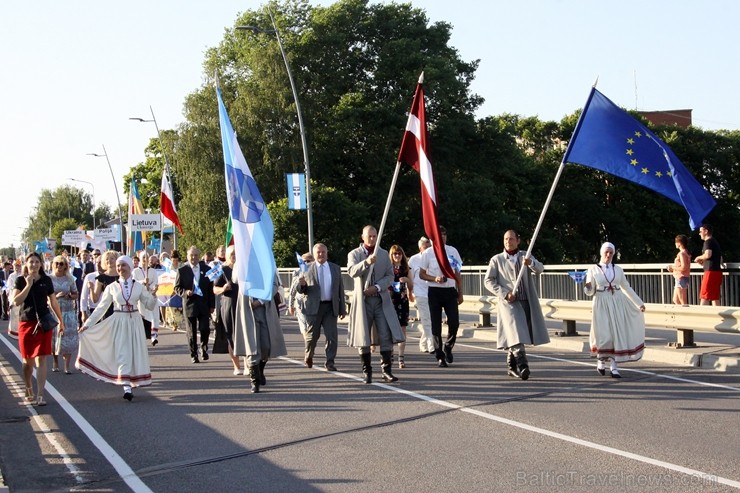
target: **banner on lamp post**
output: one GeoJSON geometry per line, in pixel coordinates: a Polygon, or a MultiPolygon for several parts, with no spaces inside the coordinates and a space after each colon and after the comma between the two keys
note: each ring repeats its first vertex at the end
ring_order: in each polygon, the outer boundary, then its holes
{"type": "Polygon", "coordinates": [[[306,182],[304,173],[291,173],[286,175],[287,180],[288,208],[291,210],[299,210],[307,208],[306,201],[306,182]]]}

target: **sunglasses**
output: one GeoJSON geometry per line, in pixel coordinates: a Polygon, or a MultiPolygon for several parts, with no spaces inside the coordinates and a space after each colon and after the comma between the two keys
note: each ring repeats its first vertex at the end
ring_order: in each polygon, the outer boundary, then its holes
{"type": "Polygon", "coordinates": [[[66,263],[62,262],[54,262],[54,265],[58,266],[62,266],[66,267],[66,263]]]}

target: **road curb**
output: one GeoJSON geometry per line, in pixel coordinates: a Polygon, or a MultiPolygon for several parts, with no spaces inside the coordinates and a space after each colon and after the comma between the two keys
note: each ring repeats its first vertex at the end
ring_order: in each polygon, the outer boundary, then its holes
{"type": "MultiPolygon", "coordinates": [[[[660,345],[665,341],[653,341],[647,339],[643,359],[647,361],[655,362],[678,366],[706,369],[733,374],[740,374],[740,358],[735,355],[724,355],[723,352],[738,353],[738,348],[732,346],[712,345],[702,345],[695,348],[677,348],[660,345]]],[[[562,336],[552,335],[555,331],[549,330],[551,336],[550,343],[543,346],[563,350],[590,354],[590,348],[587,334],[580,333],[576,336],[562,336]]],[[[478,327],[474,324],[467,324],[463,323],[458,330],[458,339],[470,339],[487,342],[495,342],[497,338],[497,332],[495,327],[478,327]]],[[[410,335],[420,335],[418,328],[420,322],[411,322],[407,330],[410,335]]]]}

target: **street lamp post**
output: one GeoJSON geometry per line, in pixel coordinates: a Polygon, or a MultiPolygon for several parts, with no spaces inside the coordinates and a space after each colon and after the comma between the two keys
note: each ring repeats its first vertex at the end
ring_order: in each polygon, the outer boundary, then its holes
{"type": "Polygon", "coordinates": [[[96,209],[95,190],[94,184],[91,182],[74,178],[69,178],[69,180],[83,183],[88,184],[92,187],[93,207],[93,215],[92,213],[93,221],[93,230],[97,229],[96,228],[95,211],[96,209]]]}
{"type": "Polygon", "coordinates": [[[123,226],[121,204],[120,197],[117,186],[115,178],[109,158],[106,150],[104,145],[102,145],[103,150],[103,154],[94,153],[90,153],[86,154],[96,157],[105,157],[109,168],[114,185],[118,204],[119,222],[119,237],[121,241],[123,251],[123,226]]]}
{"type": "MultiPolygon", "coordinates": [[[[167,178],[170,184],[172,183],[169,164],[159,129],[153,109],[150,104],[150,111],[152,115],[152,119],[151,120],[138,117],[130,117],[129,120],[132,120],[146,123],[153,122],[155,126],[158,136],[158,138],[165,163],[165,171],[167,175],[167,178]]],[[[176,229],[173,224],[173,249],[176,250],[177,248],[177,236],[176,229]]]]}
{"type": "Polygon", "coordinates": [[[285,50],[271,10],[268,10],[273,29],[264,29],[254,26],[244,25],[235,27],[239,30],[247,30],[256,33],[260,33],[275,34],[278,42],[282,57],[284,61],[295,103],[303,152],[304,162],[304,168],[306,180],[306,198],[308,229],[308,251],[311,251],[314,243],[313,228],[313,220],[311,194],[310,173],[308,151],[305,131],[300,104],[296,87],[285,50]]]}

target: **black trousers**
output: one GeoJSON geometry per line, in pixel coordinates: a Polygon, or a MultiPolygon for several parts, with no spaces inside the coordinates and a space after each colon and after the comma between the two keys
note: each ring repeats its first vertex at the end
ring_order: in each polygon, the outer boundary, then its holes
{"type": "Polygon", "coordinates": [[[210,316],[207,312],[206,314],[190,317],[185,317],[186,331],[190,348],[190,354],[192,358],[198,356],[197,332],[199,332],[201,341],[200,346],[203,352],[207,352],[210,333],[210,316]]]}
{"type": "Polygon", "coordinates": [[[428,289],[428,296],[430,313],[432,337],[434,342],[436,359],[440,359],[444,358],[444,354],[443,350],[446,345],[450,350],[454,346],[459,326],[459,309],[457,301],[458,296],[457,289],[453,287],[436,287],[430,286],[428,289]],[[443,309],[447,317],[448,329],[447,338],[443,345],[441,336],[442,326],[442,311],[443,309]]]}

